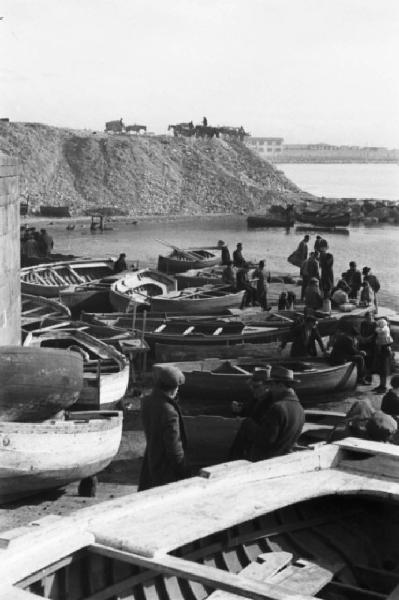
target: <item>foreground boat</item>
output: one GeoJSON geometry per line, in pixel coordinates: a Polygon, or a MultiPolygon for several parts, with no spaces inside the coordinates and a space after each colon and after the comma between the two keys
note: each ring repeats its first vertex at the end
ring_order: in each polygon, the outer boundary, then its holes
{"type": "Polygon", "coordinates": [[[110,302],[114,310],[118,312],[125,312],[132,311],[134,306],[141,305],[149,307],[152,297],[166,294],[177,290],[177,284],[174,278],[153,269],[141,269],[127,274],[113,283],[110,288],[110,302]]]}
{"type": "Polygon", "coordinates": [[[137,494],[130,495],[77,511],[69,516],[42,519],[29,526],[3,533],[0,569],[0,597],[9,600],[33,600],[39,596],[66,600],[128,598],[132,599],[195,600],[231,598],[231,594],[259,600],[309,600],[313,597],[338,600],[376,600],[397,597],[399,586],[397,539],[399,532],[399,450],[391,445],[348,438],[340,442],[257,463],[239,462],[220,465],[203,470],[200,476],[137,494]]]}
{"type": "Polygon", "coordinates": [[[105,468],[118,452],[122,433],[122,413],[114,412],[76,412],[67,415],[67,420],[57,420],[41,423],[8,423],[0,422],[0,503],[9,502],[47,490],[60,487],[72,482],[94,475],[105,468]]]}
{"type": "Polygon", "coordinates": [[[81,356],[66,351],[41,348],[26,348],[15,346],[1,346],[0,351],[0,421],[38,422],[50,418],[60,411],[69,407],[75,403],[79,397],[83,384],[83,362],[81,356]]]}
{"type": "Polygon", "coordinates": [[[24,293],[46,297],[58,297],[61,290],[63,290],[71,286],[79,286],[83,284],[91,284],[97,282],[108,275],[113,275],[113,269],[114,261],[110,259],[100,260],[83,259],[81,260],[58,262],[38,265],[21,269],[21,291],[24,293]]]}
{"type": "Polygon", "coordinates": [[[44,331],[38,330],[29,332],[24,341],[24,346],[31,347],[71,349],[71,354],[78,353],[84,358],[83,369],[83,377],[84,385],[79,397],[78,406],[86,409],[110,409],[115,407],[125,394],[128,386],[129,378],[129,364],[125,357],[113,347],[82,331],[76,330],[60,330],[53,329],[44,331]]]}
{"type": "Polygon", "coordinates": [[[220,255],[212,251],[205,249],[192,249],[184,250],[176,249],[168,256],[159,255],[157,269],[160,271],[171,274],[178,273],[192,269],[201,269],[214,266],[220,263],[220,255]]]}
{"type": "Polygon", "coordinates": [[[185,383],[180,389],[180,395],[187,400],[188,404],[195,400],[207,407],[207,412],[217,410],[220,404],[229,409],[232,400],[243,401],[248,398],[249,390],[248,384],[256,367],[263,367],[267,364],[283,366],[294,371],[294,377],[298,382],[295,386],[295,390],[302,403],[316,399],[318,403],[329,402],[334,398],[327,395],[339,392],[355,389],[357,377],[357,369],[354,363],[348,362],[342,365],[332,366],[327,361],[320,358],[310,359],[271,359],[266,357],[255,359],[239,358],[226,361],[219,359],[210,358],[200,361],[175,362],[165,364],[178,367],[185,374],[185,383]]]}
{"type": "Polygon", "coordinates": [[[151,311],[167,313],[190,314],[221,314],[231,308],[237,308],[241,305],[245,291],[232,292],[225,289],[225,286],[204,286],[197,288],[187,288],[178,292],[171,292],[163,296],[154,296],[151,300],[151,311]]]}

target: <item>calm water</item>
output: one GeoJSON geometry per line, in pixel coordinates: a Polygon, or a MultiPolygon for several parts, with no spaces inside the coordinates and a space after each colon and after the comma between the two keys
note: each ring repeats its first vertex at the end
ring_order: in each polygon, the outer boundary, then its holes
{"type": "MultiPolygon", "coordinates": [[[[243,255],[250,260],[259,260],[265,258],[267,262],[267,269],[295,273],[295,269],[285,259],[296,247],[305,233],[292,230],[288,234],[282,229],[265,229],[251,230],[247,229],[245,217],[225,216],[166,221],[145,220],[133,225],[127,222],[112,222],[113,230],[100,233],[90,233],[87,222],[83,225],[78,222],[74,231],[67,231],[65,222],[52,225],[47,228],[54,234],[56,252],[77,254],[83,256],[96,256],[117,255],[121,252],[126,252],[128,258],[139,260],[142,266],[155,265],[159,253],[168,253],[168,249],[156,240],[165,240],[179,247],[216,245],[217,241],[221,239],[227,243],[231,252],[240,240],[243,244],[243,255]]],[[[387,225],[379,225],[371,227],[351,227],[349,236],[327,234],[322,234],[329,242],[335,261],[334,271],[337,278],[347,268],[350,260],[355,260],[359,267],[370,266],[380,279],[382,289],[380,294],[381,302],[399,310],[399,226],[387,225]]],[[[315,236],[311,234],[311,247],[315,236]]]]}
{"type": "Polygon", "coordinates": [[[296,164],[290,164],[277,165],[281,170],[302,189],[317,195],[335,197],[374,198],[392,200],[399,200],[399,165],[395,164],[296,164]]]}

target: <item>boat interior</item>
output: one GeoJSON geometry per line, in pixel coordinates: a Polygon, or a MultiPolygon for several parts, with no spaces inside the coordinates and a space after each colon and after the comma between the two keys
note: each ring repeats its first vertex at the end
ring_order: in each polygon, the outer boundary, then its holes
{"type": "Polygon", "coordinates": [[[73,264],[43,265],[21,271],[21,279],[28,283],[43,285],[62,286],[77,285],[97,281],[113,273],[112,264],[105,262],[85,264],[73,264]]]}
{"type": "Polygon", "coordinates": [[[239,598],[266,598],[282,600],[289,597],[308,598],[314,596],[327,600],[380,600],[397,598],[399,590],[399,545],[395,543],[399,535],[399,512],[397,504],[370,496],[347,495],[332,494],[285,507],[185,544],[166,554],[152,556],[120,550],[117,544],[122,532],[115,532],[115,542],[90,544],[18,582],[18,587],[37,595],[55,600],[135,599],[140,600],[231,600],[239,598]]]}

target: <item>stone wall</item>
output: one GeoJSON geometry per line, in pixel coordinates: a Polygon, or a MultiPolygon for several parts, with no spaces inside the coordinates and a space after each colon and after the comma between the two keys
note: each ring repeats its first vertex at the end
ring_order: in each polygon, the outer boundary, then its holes
{"type": "Polygon", "coordinates": [[[19,213],[18,164],[16,160],[0,153],[0,275],[0,345],[20,344],[20,313],[21,309],[20,288],[20,248],[19,213]]]}

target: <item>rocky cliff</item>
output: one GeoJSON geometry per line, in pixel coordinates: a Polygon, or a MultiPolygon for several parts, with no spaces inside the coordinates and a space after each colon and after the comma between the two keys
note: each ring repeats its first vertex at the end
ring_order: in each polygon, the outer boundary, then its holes
{"type": "Polygon", "coordinates": [[[21,166],[21,196],[29,199],[30,210],[42,205],[69,206],[72,214],[82,214],[106,207],[131,215],[156,214],[198,214],[222,212],[245,213],[263,210],[274,203],[282,204],[310,197],[271,165],[260,158],[240,142],[217,139],[176,138],[167,136],[143,136],[123,134],[106,134],[97,132],[63,129],[35,123],[0,124],[0,150],[19,159],[21,166]]]}

